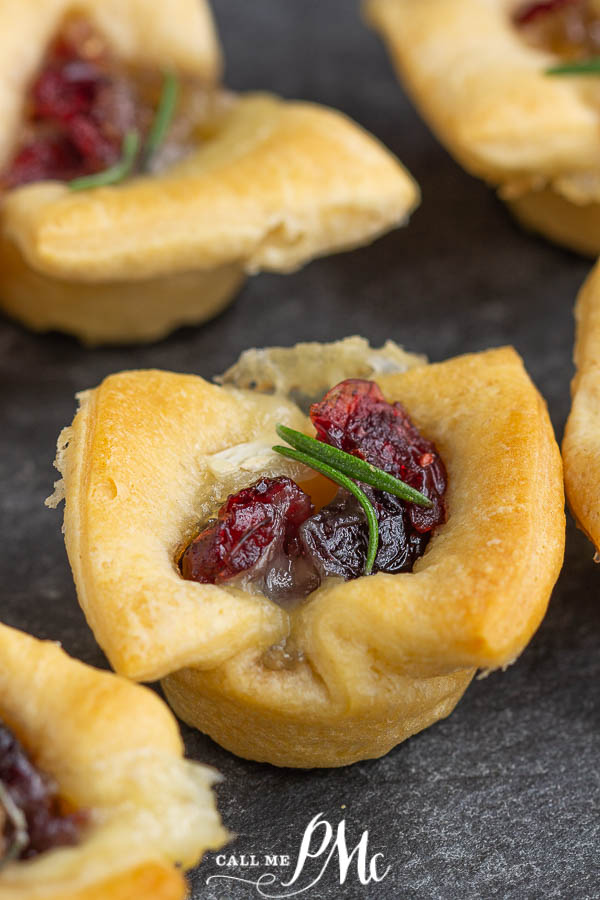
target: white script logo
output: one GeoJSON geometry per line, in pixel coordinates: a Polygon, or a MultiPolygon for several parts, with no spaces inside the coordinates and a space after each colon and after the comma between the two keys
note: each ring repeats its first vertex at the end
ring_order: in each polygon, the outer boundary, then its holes
{"type": "MultiPolygon", "coordinates": [[[[280,881],[274,872],[265,872],[255,881],[245,878],[223,874],[210,875],[206,880],[207,884],[214,880],[229,880],[254,885],[259,896],[271,900],[296,896],[309,890],[319,882],[328,868],[334,856],[337,855],[340,886],[345,883],[354,860],[356,867],[356,875],[362,885],[383,881],[389,873],[391,866],[384,867],[383,853],[376,853],[370,857],[368,847],[369,833],[366,829],[353,850],[349,853],[346,841],[346,823],[344,819],[339,822],[334,838],[334,829],[328,821],[322,818],[322,813],[318,813],[308,824],[303,835],[293,875],[288,881],[280,881]],[[302,877],[311,860],[323,859],[319,872],[309,881],[310,873],[302,877]],[[276,893],[264,891],[268,887],[275,891],[290,888],[294,889],[276,893]]],[[[247,856],[229,857],[221,855],[216,858],[217,865],[224,866],[235,864],[246,866],[256,866],[260,864],[255,854],[247,856]]],[[[289,865],[289,856],[265,856],[265,864],[289,865]]]]}

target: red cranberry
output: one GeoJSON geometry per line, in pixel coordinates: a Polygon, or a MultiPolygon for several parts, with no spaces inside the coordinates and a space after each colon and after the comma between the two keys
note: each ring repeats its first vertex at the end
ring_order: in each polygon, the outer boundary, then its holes
{"type": "Polygon", "coordinates": [[[386,401],[378,386],[374,382],[356,379],[348,379],[330,390],[321,401],[311,406],[310,415],[320,440],[363,459],[397,477],[423,493],[434,505],[430,508],[407,504],[411,525],[420,533],[428,532],[445,520],[444,494],[447,484],[445,467],[434,445],[421,436],[402,405],[398,402],[391,404],[386,401]]]}
{"type": "MultiPolygon", "coordinates": [[[[55,789],[51,782],[35,768],[22,747],[7,727],[0,723],[0,781],[15,804],[25,816],[30,843],[21,851],[21,858],[29,858],[54,847],[77,844],[81,828],[86,820],[86,814],[81,812],[65,816],[61,815],[55,789]]],[[[5,828],[4,838],[10,848],[11,839],[10,820],[5,828]]]]}
{"type": "Polygon", "coordinates": [[[32,87],[32,98],[35,118],[52,119],[62,123],[73,116],[89,112],[99,87],[104,79],[99,69],[90,63],[76,59],[65,62],[49,64],[39,75],[32,87]]]}
{"type": "Polygon", "coordinates": [[[108,70],[95,61],[82,58],[76,45],[58,39],[50,50],[48,58],[31,89],[31,116],[34,126],[39,127],[39,136],[20,149],[2,180],[5,186],[12,187],[48,178],[65,180],[81,175],[103,170],[119,159],[124,132],[134,125],[135,111],[132,85],[123,77],[110,77],[108,70]],[[127,115],[112,116],[112,111],[127,109],[127,115]]]}
{"type": "Polygon", "coordinates": [[[3,184],[9,188],[49,178],[53,179],[66,180],[72,178],[81,171],[82,157],[69,139],[63,136],[57,136],[33,141],[22,148],[15,157],[8,172],[3,180],[3,184]]]}
{"type": "Polygon", "coordinates": [[[67,129],[73,145],[78,151],[86,162],[86,168],[90,171],[100,170],[109,166],[116,162],[120,155],[120,150],[117,144],[105,137],[102,129],[93,118],[83,115],[76,115],[69,120],[67,129]]]}
{"type": "Polygon", "coordinates": [[[262,479],[253,485],[229,497],[219,511],[217,519],[211,521],[186,550],[181,559],[181,570],[184,578],[204,583],[219,584],[243,573],[249,576],[272,599],[283,600],[287,595],[305,596],[318,586],[319,580],[313,568],[307,565],[298,538],[298,528],[312,513],[314,508],[309,497],[288,477],[262,479]]]}

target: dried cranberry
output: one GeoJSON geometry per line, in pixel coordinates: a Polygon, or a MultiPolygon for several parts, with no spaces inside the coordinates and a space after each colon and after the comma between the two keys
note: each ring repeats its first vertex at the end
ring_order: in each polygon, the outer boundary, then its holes
{"type": "Polygon", "coordinates": [[[367,380],[348,379],[330,390],[321,401],[311,406],[310,415],[319,439],[351,454],[357,456],[393,475],[420,491],[432,501],[433,507],[427,508],[411,504],[407,506],[411,525],[419,533],[429,532],[437,525],[445,521],[444,494],[447,482],[445,467],[433,443],[423,438],[400,403],[389,404],[376,383],[367,380]]]}
{"type": "MultiPolygon", "coordinates": [[[[82,826],[85,822],[87,816],[81,812],[65,816],[61,816],[56,791],[50,780],[36,769],[20,744],[6,726],[0,723],[0,781],[9,794],[14,803],[25,816],[30,843],[21,851],[21,858],[29,858],[54,847],[77,844],[82,826]]],[[[10,817],[7,816],[2,837],[9,848],[12,839],[10,817]]]]}
{"type": "Polygon", "coordinates": [[[49,178],[63,180],[72,178],[81,171],[82,163],[82,157],[70,140],[62,135],[33,141],[22,148],[15,157],[9,170],[2,181],[5,186],[9,188],[49,178]]]}
{"type": "Polygon", "coordinates": [[[352,494],[341,488],[333,501],[303,523],[300,528],[300,538],[307,553],[312,559],[321,577],[338,576],[347,579],[359,577],[364,571],[368,545],[368,528],[364,512],[352,494]]]}
{"type": "Polygon", "coordinates": [[[516,25],[524,25],[529,24],[541,17],[559,10],[567,6],[577,4],[581,0],[536,0],[536,2],[530,2],[518,9],[513,18],[516,25]]]}
{"type": "Polygon", "coordinates": [[[411,571],[415,562],[424,553],[432,532],[421,532],[414,528],[410,519],[410,511],[406,503],[393,495],[383,492],[365,488],[377,514],[379,529],[379,546],[374,565],[374,571],[381,571],[393,574],[404,571],[411,571]]]}
{"type": "Polygon", "coordinates": [[[93,118],[83,115],[72,116],[68,123],[68,132],[72,142],[85,161],[86,167],[89,171],[100,170],[113,164],[119,159],[120,153],[119,145],[105,136],[102,129],[93,118]]]}
{"type": "MultiPolygon", "coordinates": [[[[368,544],[368,526],[362,508],[353,495],[341,489],[335,499],[301,526],[300,535],[307,554],[312,560],[321,577],[338,576],[348,579],[357,578],[364,573],[368,544]]],[[[414,563],[424,552],[430,537],[429,533],[421,534],[411,527],[405,503],[392,495],[363,486],[376,511],[379,529],[379,544],[373,572],[381,571],[393,574],[412,570],[414,563]]]]}
{"type": "Polygon", "coordinates": [[[305,596],[318,586],[319,579],[313,567],[306,561],[298,536],[298,528],[314,511],[310,498],[289,477],[264,478],[230,497],[219,511],[217,519],[211,521],[185,551],[181,560],[181,570],[184,578],[202,583],[219,584],[243,573],[256,582],[266,595],[275,600],[283,600],[289,596],[305,596]]]}
{"type": "Polygon", "coordinates": [[[57,63],[51,63],[41,72],[32,87],[32,98],[35,117],[55,120],[59,122],[68,121],[72,116],[90,112],[100,85],[104,79],[100,70],[90,62],[74,59],[57,63]]]}

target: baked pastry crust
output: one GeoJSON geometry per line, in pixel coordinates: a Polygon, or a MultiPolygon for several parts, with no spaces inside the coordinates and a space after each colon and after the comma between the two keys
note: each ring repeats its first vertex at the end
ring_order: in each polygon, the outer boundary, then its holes
{"type": "MultiPolygon", "coordinates": [[[[379,142],[340,113],[313,104],[286,102],[268,94],[246,94],[217,105],[201,130],[198,149],[163,173],[136,177],[118,185],[73,193],[63,183],[41,182],[8,191],[0,209],[0,302],[5,310],[38,331],[55,328],[71,332],[89,343],[156,339],[182,323],[201,322],[215,314],[230,300],[246,274],[264,270],[289,272],[316,256],[364,244],[405,221],[418,203],[418,188],[400,163],[379,142]]],[[[192,0],[181,0],[179,15],[170,7],[166,17],[177,21],[163,47],[157,33],[146,50],[147,5],[138,0],[108,4],[101,0],[85,0],[84,9],[130,58],[173,67],[215,81],[220,64],[208,9],[192,0]],[[189,47],[196,34],[197,62],[189,47]]],[[[28,82],[38,66],[49,36],[72,3],[56,1],[44,7],[43,23],[27,37],[30,60],[19,71],[17,88],[8,78],[0,92],[0,114],[13,126],[4,130],[14,138],[28,82]]],[[[4,1],[0,13],[5,39],[18,47],[12,27],[23,30],[20,9],[27,25],[38,6],[37,0],[4,1]],[[5,7],[11,18],[4,24],[5,7]]],[[[149,24],[161,28],[162,15],[149,24]]],[[[7,58],[15,68],[14,51],[7,58]]],[[[4,159],[10,155],[5,141],[4,159]]],[[[4,160],[0,143],[0,168],[4,160]]]]}
{"type": "Polygon", "coordinates": [[[578,206],[550,188],[541,190],[533,191],[514,198],[507,198],[507,203],[515,216],[525,228],[534,232],[539,232],[553,242],[585,256],[596,257],[600,254],[600,202],[588,202],[578,206]]]}
{"type": "MultiPolygon", "coordinates": [[[[540,623],[562,561],[564,538],[562,468],[546,408],[513,349],[505,348],[425,366],[419,357],[406,357],[407,372],[373,375],[388,400],[402,400],[418,427],[439,448],[449,473],[448,523],[438,529],[411,574],[379,574],[344,583],[325,583],[301,606],[290,613],[260,595],[182,580],[175,562],[180,547],[214,508],[216,498],[256,479],[242,461],[276,442],[275,422],[306,430],[308,420],[283,393],[265,394],[229,385],[251,380],[252,365],[227,374],[222,388],[196,377],[156,371],[128,372],[109,377],[97,389],[80,394],[80,407],[72,426],[62,432],[56,464],[63,476],[55,501],[65,496],[65,539],[81,605],[96,636],[117,671],[139,680],[162,678],[167,697],[179,715],[240,755],[281,765],[335,766],[378,755],[452,710],[478,666],[490,670],[513,662],[540,623]],[[288,639],[303,652],[302,661],[290,669],[273,669],[264,664],[263,653],[288,639]],[[241,482],[215,480],[225,455],[241,482]]],[[[313,358],[306,379],[314,390],[317,372],[328,388],[340,371],[313,358]]],[[[286,460],[259,458],[261,474],[289,473],[286,460]]],[[[295,386],[294,376],[286,377],[280,387],[295,386]]]]}
{"type": "Polygon", "coordinates": [[[175,862],[188,868],[197,863],[205,850],[220,846],[225,840],[210,788],[217,774],[204,766],[184,760],[182,743],[174,717],[154,693],[112,674],[96,670],[68,657],[56,644],[40,641],[16,630],[0,624],[0,717],[16,735],[37,765],[56,780],[62,798],[73,807],[90,809],[91,819],[76,846],[52,849],[29,861],[10,862],[0,870],[0,900],[103,900],[109,896],[118,900],[181,900],[186,892],[185,881],[175,862]]]}
{"type": "Polygon", "coordinates": [[[576,336],[574,357],[576,373],[572,383],[572,406],[565,430],[562,448],[567,499],[579,526],[600,551],[600,415],[599,406],[600,384],[600,271],[597,264],[580,291],[575,309],[576,323],[576,336]]]}
{"type": "Polygon", "coordinates": [[[371,23],[382,33],[402,80],[434,132],[468,171],[499,187],[501,195],[526,225],[579,252],[600,254],[600,237],[589,217],[600,201],[600,107],[597,78],[549,78],[544,71],[558,61],[556,55],[528,45],[510,19],[518,4],[513,0],[428,0],[418,3],[407,0],[366,0],[366,12],[371,23]],[[557,201],[568,210],[563,220],[556,223],[557,201]]]}

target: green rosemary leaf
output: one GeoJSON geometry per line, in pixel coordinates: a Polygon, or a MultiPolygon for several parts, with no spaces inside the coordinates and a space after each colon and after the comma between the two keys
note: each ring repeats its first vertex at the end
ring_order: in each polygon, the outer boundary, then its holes
{"type": "Polygon", "coordinates": [[[74,179],[68,183],[69,188],[74,191],[85,190],[98,187],[116,184],[128,176],[133,169],[140,144],[140,135],[135,129],[125,134],[122,146],[122,154],[120,160],[112,166],[100,172],[74,179]]]}
{"type": "Polygon", "coordinates": [[[545,74],[553,76],[558,75],[580,76],[593,75],[600,75],[600,55],[577,61],[567,62],[553,66],[545,70],[545,74]]]}
{"type": "Polygon", "coordinates": [[[179,92],[179,80],[173,72],[165,72],[161,94],[149,135],[146,141],[143,153],[143,162],[142,167],[145,172],[148,168],[152,158],[165,139],[172,121],[176,106],[179,92]]]}
{"type": "Polygon", "coordinates": [[[0,806],[4,811],[8,820],[12,827],[12,832],[10,842],[0,859],[0,868],[9,862],[19,857],[22,851],[29,844],[29,836],[26,818],[24,814],[14,801],[10,793],[0,779],[0,806]]]}
{"type": "Polygon", "coordinates": [[[367,462],[337,448],[283,425],[276,425],[278,435],[298,450],[307,453],[332,467],[349,477],[375,488],[392,494],[406,501],[430,508],[434,505],[427,497],[404,482],[367,462]]]}
{"type": "Polygon", "coordinates": [[[373,507],[365,493],[348,477],[328,464],[304,452],[286,447],[275,445],[272,449],[284,456],[302,463],[320,473],[352,493],[361,505],[366,515],[369,529],[369,538],[367,556],[364,575],[371,575],[379,543],[379,532],[377,518],[373,507]]]}

